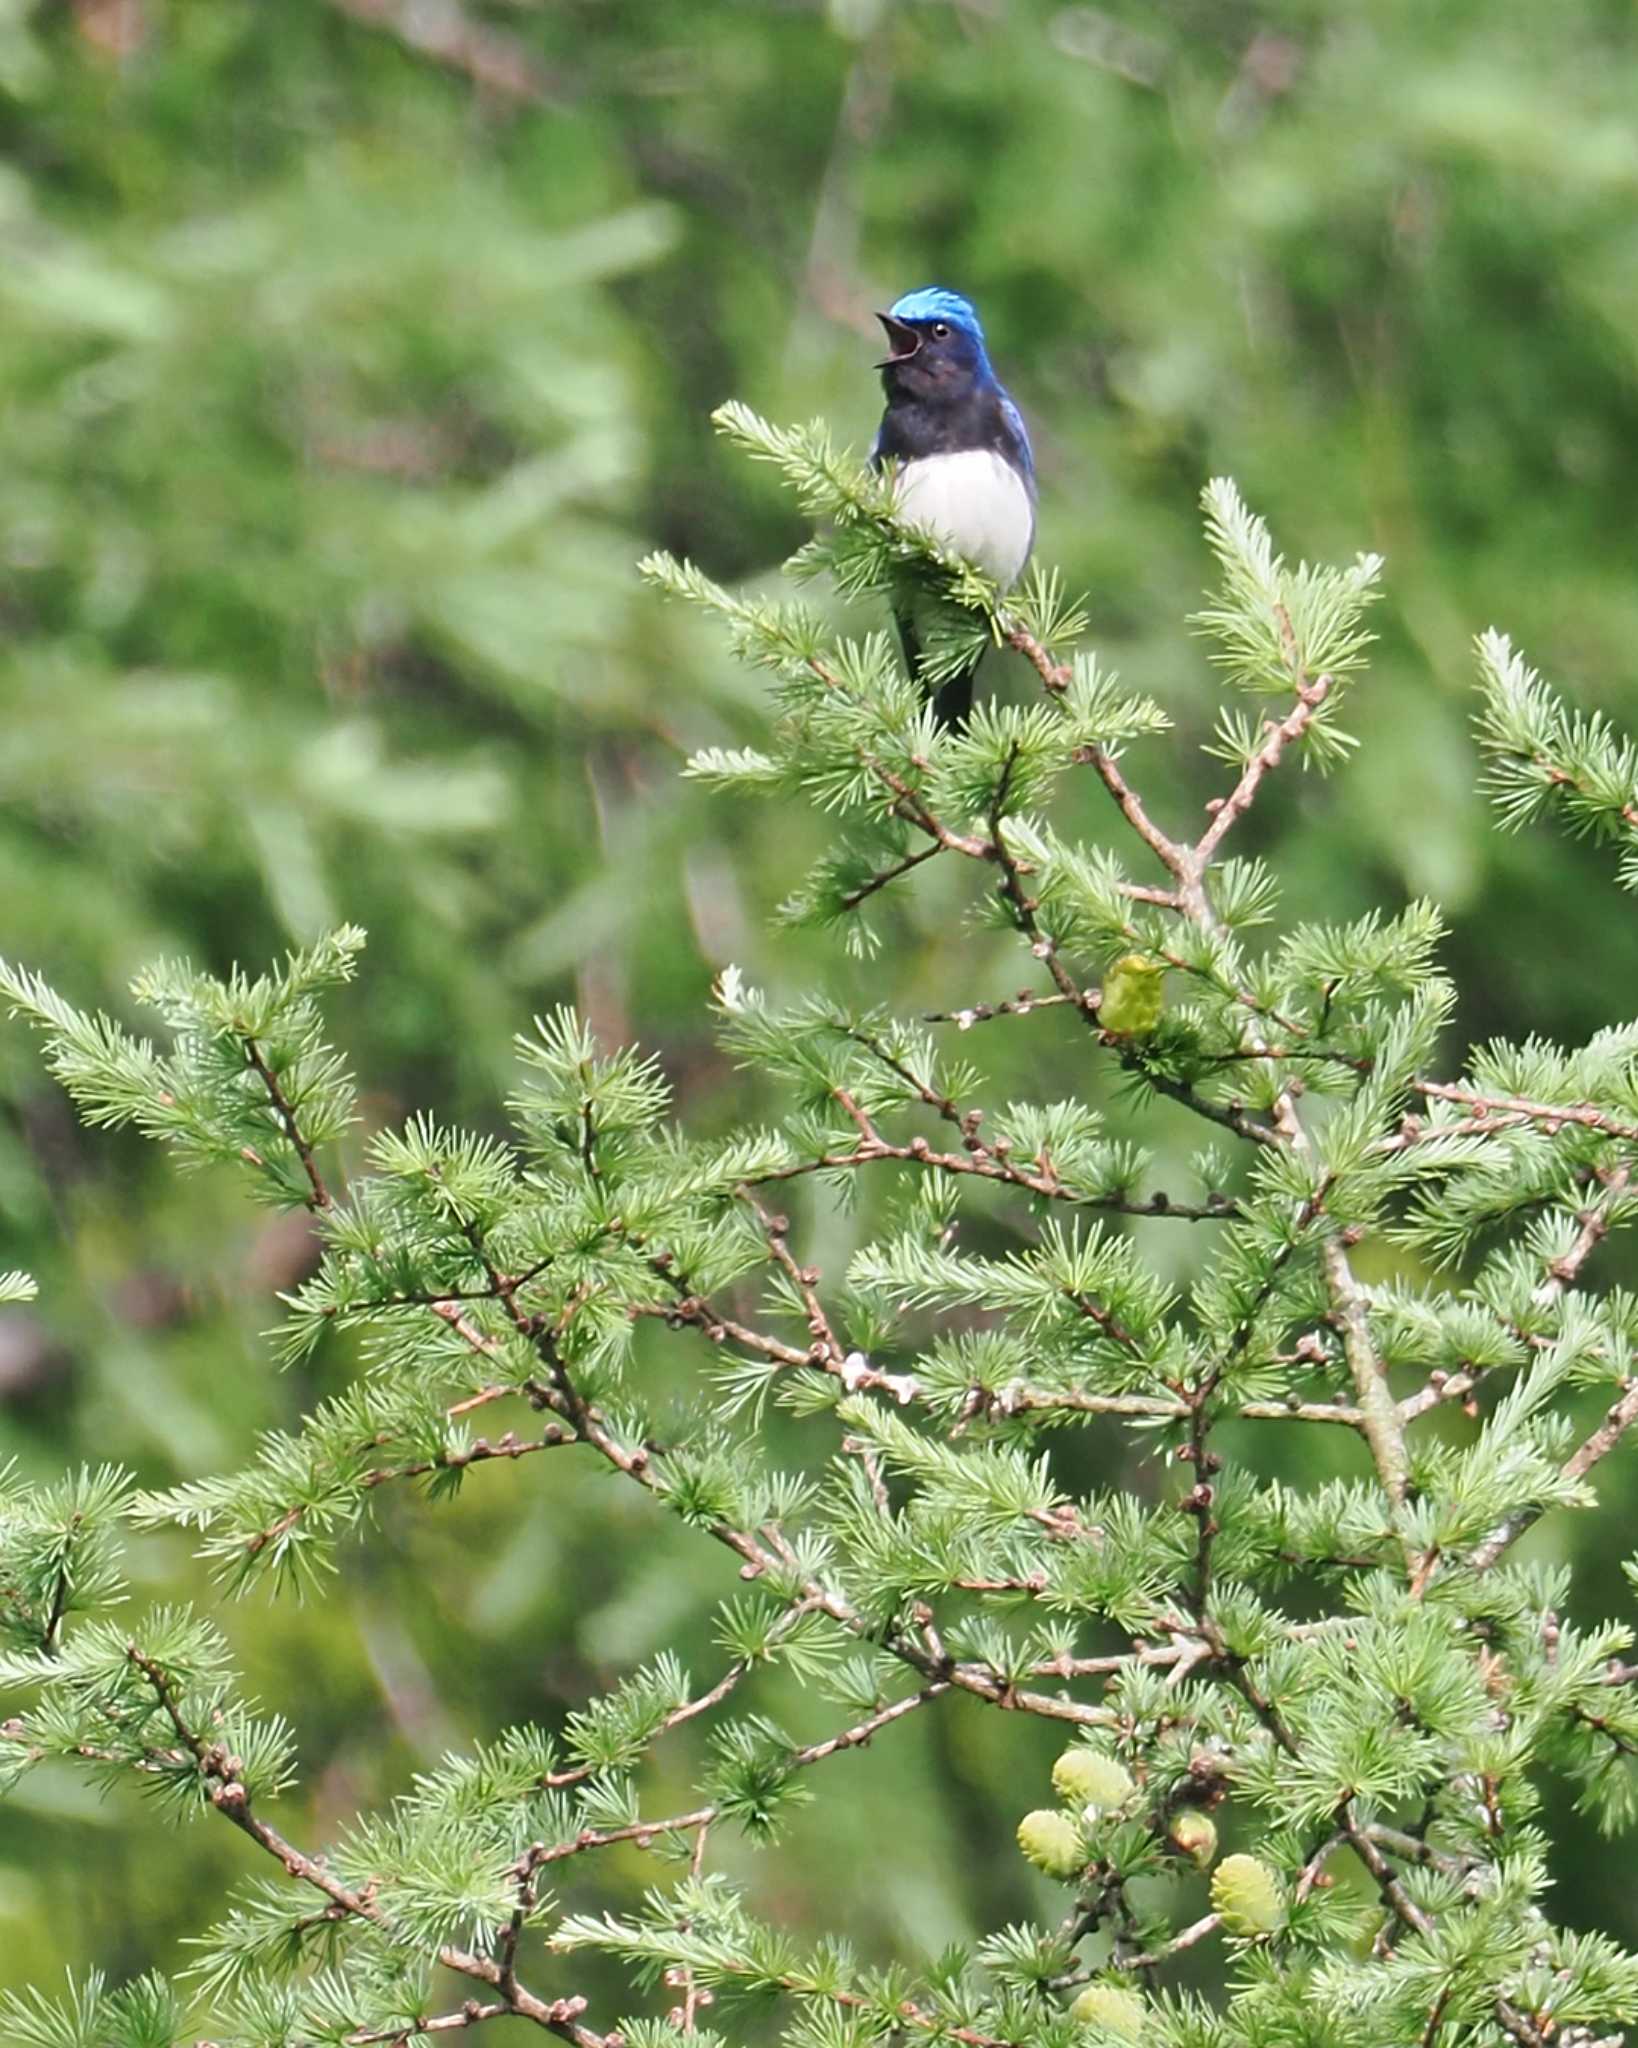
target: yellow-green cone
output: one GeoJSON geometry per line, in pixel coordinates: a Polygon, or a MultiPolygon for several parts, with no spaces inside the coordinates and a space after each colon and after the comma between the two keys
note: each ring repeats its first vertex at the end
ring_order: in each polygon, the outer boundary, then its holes
{"type": "Polygon", "coordinates": [[[1146,2010],[1143,2000],[1133,1992],[1117,1984],[1106,1982],[1095,1982],[1082,1989],[1069,2008],[1071,2018],[1082,2023],[1094,2024],[1106,2034],[1132,2042],[1141,2041],[1146,2023],[1146,2010]]]}
{"type": "Polygon", "coordinates": [[[1203,1869],[1213,1861],[1218,1845],[1218,1830],[1210,1816],[1197,1808],[1189,1807],[1181,1810],[1173,1817],[1169,1829],[1170,1839],[1176,1849],[1203,1869]]]}
{"type": "Polygon", "coordinates": [[[1016,1837],[1020,1848],[1028,1860],[1047,1875],[1061,1879],[1072,1877],[1082,1866],[1085,1856],[1078,1828],[1063,1814],[1055,1810],[1039,1809],[1026,1814],[1017,1826],[1016,1837]]]}
{"type": "Polygon", "coordinates": [[[1134,1782],[1128,1771],[1114,1758],[1080,1744],[1065,1751],[1055,1761],[1052,1771],[1053,1788],[1067,1805],[1102,1810],[1121,1806],[1134,1791],[1134,1782]]]}
{"type": "Polygon", "coordinates": [[[1256,1858],[1239,1852],[1224,1859],[1214,1873],[1211,1886],[1211,1902],[1227,1932],[1249,1938],[1269,1934],[1279,1928],[1285,1918],[1285,1902],[1276,1874],[1256,1858]]]}
{"type": "Polygon", "coordinates": [[[1102,983],[1098,1017],[1100,1026],[1107,1032],[1132,1037],[1151,1035],[1161,1020],[1164,1004],[1164,965],[1134,952],[1121,957],[1108,970],[1102,983]]]}

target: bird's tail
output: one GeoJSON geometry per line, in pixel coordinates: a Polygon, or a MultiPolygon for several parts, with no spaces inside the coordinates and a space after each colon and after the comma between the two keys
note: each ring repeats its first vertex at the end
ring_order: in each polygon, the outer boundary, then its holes
{"type": "Polygon", "coordinates": [[[970,669],[944,683],[931,697],[935,720],[940,728],[959,733],[966,729],[973,705],[975,671],[970,669]]]}
{"type": "MultiPolygon", "coordinates": [[[[976,669],[970,669],[944,682],[930,694],[935,721],[940,729],[959,733],[965,730],[972,710],[976,669]]],[[[899,613],[896,620],[908,674],[916,678],[920,668],[920,647],[913,623],[907,615],[899,613]]]]}

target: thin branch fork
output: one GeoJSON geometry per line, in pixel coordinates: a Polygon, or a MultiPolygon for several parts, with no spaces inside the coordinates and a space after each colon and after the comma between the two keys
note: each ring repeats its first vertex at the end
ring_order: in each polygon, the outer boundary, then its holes
{"type": "MultiPolygon", "coordinates": [[[[1012,855],[1003,835],[1001,817],[1011,770],[1011,762],[999,785],[989,821],[996,858],[1003,871],[1003,893],[1012,906],[1019,928],[1029,940],[1032,953],[1044,963],[1063,1001],[1074,1007],[1103,1043],[1119,1047],[1122,1041],[1104,1031],[1099,1020],[1099,994],[1081,989],[1063,965],[1052,936],[1042,930],[1036,915],[1039,905],[1023,886],[1024,865],[1012,855]]],[[[1237,1106],[1212,1103],[1181,1082],[1151,1073],[1144,1076],[1148,1085],[1205,1118],[1257,1143],[1277,1144],[1276,1136],[1237,1106]]],[[[1192,893],[1186,887],[1180,900],[1187,913],[1209,919],[1209,909],[1197,884],[1192,893]],[[1198,913],[1192,906],[1197,898],[1200,906],[1198,913]]]]}
{"type": "Polygon", "coordinates": [[[1154,1969],[1208,1937],[1221,1925],[1220,1916],[1213,1912],[1191,1923],[1170,1940],[1151,1951],[1123,1959],[1122,1967],[1133,1971],[1154,1969]]]}
{"type": "Polygon", "coordinates": [[[843,1025],[842,1030],[847,1038],[868,1052],[916,1095],[919,1100],[956,1128],[981,1151],[985,1149],[977,1139],[977,1128],[982,1119],[982,1111],[963,1112],[951,1097],[942,1093],[895,1055],[871,1033],[857,1026],[843,1025]]]}
{"type": "Polygon", "coordinates": [[[1203,874],[1230,828],[1251,807],[1264,777],[1277,767],[1286,747],[1303,736],[1333,687],[1333,678],[1324,673],[1311,681],[1301,674],[1296,683],[1296,703],[1284,720],[1266,722],[1264,744],[1247,764],[1232,792],[1215,804],[1212,821],[1193,849],[1190,857],[1197,876],[1203,874]]]}
{"type": "Polygon", "coordinates": [[[1033,954],[1044,963],[1062,999],[1076,1008],[1093,1029],[1099,1029],[1097,997],[1079,987],[1058,957],[1055,941],[1041,930],[1036,914],[1038,902],[1029,895],[1023,884],[1024,865],[1012,854],[1003,837],[1001,815],[1011,771],[1011,761],[996,794],[989,823],[996,856],[1003,873],[1003,892],[1012,906],[1020,928],[1029,940],[1033,954]]]}
{"type": "MultiPolygon", "coordinates": [[[[860,757],[900,797],[899,812],[947,848],[997,863],[1003,871],[1003,893],[1012,905],[1019,928],[1030,941],[1032,953],[1046,965],[1060,1000],[1076,1008],[1091,1027],[1098,1030],[1098,993],[1080,988],[1058,959],[1055,941],[1041,930],[1035,913],[1039,905],[1024,889],[1023,878],[1032,867],[1009,850],[1001,827],[1015,757],[1007,762],[990,811],[988,841],[951,833],[909,784],[866,752],[860,757]]],[[[1077,749],[1076,758],[1094,764],[1134,829],[1179,882],[1176,891],[1122,883],[1128,897],[1165,907],[1209,927],[1216,923],[1203,887],[1207,862],[1196,850],[1171,839],[1155,825],[1107,749],[1077,749]]],[[[1273,1142],[1260,1125],[1236,1108],[1222,1109],[1175,1082],[1151,1080],[1155,1086],[1201,1114],[1256,1142],[1273,1142]]],[[[1059,695],[1068,686],[1070,670],[1053,662],[1046,650],[1024,628],[1010,628],[1003,637],[1034,664],[1048,690],[1059,695]]],[[[1234,990],[1234,997],[1255,1012],[1259,1008],[1247,992],[1234,990]]],[[[1168,953],[1171,964],[1187,971],[1189,963],[1168,953]]],[[[829,682],[840,687],[818,664],[809,664],[829,682]]],[[[1288,1019],[1275,1019],[1289,1032],[1297,1029],[1288,1019]]],[[[1257,779],[1279,758],[1277,748],[1257,779]]],[[[987,1011],[989,1016],[1006,1012],[1007,1004],[987,1011]]],[[[963,1012],[956,1021],[971,1020],[977,1013],[963,1012]]],[[[1305,725],[1315,706],[1309,706],[1303,719],[1305,725]]],[[[1319,687],[1303,681],[1310,694],[1319,687]]]]}
{"type": "MultiPolygon", "coordinates": [[[[1189,852],[1181,843],[1170,838],[1148,815],[1142,801],[1123,776],[1115,756],[1103,747],[1091,746],[1079,751],[1077,756],[1093,767],[1134,831],[1181,885],[1189,880],[1189,852]]],[[[1032,664],[1048,692],[1061,698],[1072,680],[1072,670],[1054,661],[1048,651],[1023,626],[1005,628],[1004,640],[1032,664]]]]}
{"type": "Polygon", "coordinates": [[[896,812],[930,837],[939,849],[960,853],[970,858],[983,860],[994,858],[989,844],[977,836],[952,832],[930,809],[918,791],[907,780],[867,751],[861,750],[861,759],[897,798],[896,812]]]}
{"type": "MultiPolygon", "coordinates": [[[[1284,749],[1308,727],[1333,685],[1331,677],[1310,678],[1303,667],[1290,618],[1283,607],[1278,608],[1282,635],[1298,701],[1285,720],[1270,725],[1268,739],[1231,794],[1217,806],[1217,815],[1196,846],[1174,841],[1154,826],[1110,757],[1100,749],[1087,750],[1082,757],[1092,761],[1136,831],[1179,882],[1169,906],[1200,926],[1213,930],[1218,923],[1206,890],[1206,877],[1215,850],[1232,823],[1249,808],[1264,777],[1277,765],[1284,749]]],[[[1154,1084],[1198,1112],[1257,1142],[1273,1142],[1262,1126],[1235,1110],[1225,1113],[1179,1084],[1154,1084]]],[[[1070,671],[1054,662],[1031,636],[1021,631],[1008,638],[1032,661],[1048,690],[1060,694],[1070,681],[1070,671]]],[[[1253,1037],[1247,1056],[1274,1056],[1260,1038],[1253,1037]]],[[[1233,990],[1235,998],[1260,1015],[1260,1006],[1245,991],[1233,990]]],[[[1182,958],[1167,954],[1172,965],[1193,972],[1182,958]]],[[[1275,1020],[1290,1033],[1298,1030],[1289,1020],[1276,1016],[1275,1020]]]]}
{"type": "Polygon", "coordinates": [[[1420,1934],[1428,1937],[1434,1930],[1434,1921],[1408,1896],[1376,1842],[1353,1814],[1351,1802],[1344,1802],[1339,1817],[1348,1841],[1375,1881],[1382,1896],[1400,1920],[1420,1934]]]}
{"type": "Polygon", "coordinates": [[[1545,1280],[1536,1292],[1536,1299],[1545,1301],[1561,1296],[1578,1281],[1581,1269],[1611,1228],[1609,1209],[1626,1191],[1632,1178],[1633,1166],[1624,1164],[1614,1170],[1598,1174],[1602,1185],[1600,1195],[1578,1214],[1578,1235],[1565,1254],[1549,1263],[1545,1280]]]}
{"type": "MultiPolygon", "coordinates": [[[[540,1867],[592,1850],[631,1841],[646,1849],[658,1838],[707,1829],[720,1816],[721,1807],[715,1803],[691,1811],[608,1830],[585,1829],[566,1842],[534,1844],[513,1864],[511,1874],[523,1879],[540,1867]]],[[[866,1746],[876,1734],[951,1690],[953,1679],[938,1679],[834,1735],[791,1752],[786,1765],[792,1771],[807,1768],[844,1750],[866,1746]]]]}
{"type": "Polygon", "coordinates": [[[813,1351],[832,1369],[840,1370],[846,1354],[845,1347],[839,1341],[817,1292],[819,1277],[818,1270],[801,1266],[790,1250],[787,1237],[789,1226],[788,1218],[771,1215],[756,1199],[748,1185],[742,1184],[738,1192],[756,1216],[766,1238],[771,1259],[784,1273],[801,1300],[807,1317],[813,1351]]]}
{"type": "MultiPolygon", "coordinates": [[[[712,1709],[726,1699],[752,1668],[743,1662],[731,1665],[721,1680],[697,1698],[686,1701],[661,1721],[654,1729],[650,1740],[712,1709]]],[[[544,1784],[551,1789],[563,1789],[595,1775],[601,1766],[594,1761],[545,1775],[544,1784]]],[[[770,1629],[770,1640],[783,1633],[804,1613],[811,1610],[807,1602],[798,1602],[770,1629]]]]}
{"type": "MultiPolygon", "coordinates": [[[[1627,1381],[1620,1399],[1611,1406],[1599,1428],[1584,1441],[1561,1468],[1564,1479],[1578,1482],[1612,1451],[1638,1419],[1638,1377],[1627,1381]]],[[[1543,1509],[1533,1504],[1512,1511],[1468,1554],[1467,1563],[1474,1570],[1489,1569],[1513,1542],[1538,1519],[1543,1509]]]]}
{"type": "Polygon", "coordinates": [[[1185,1216],[1196,1221],[1237,1213],[1237,1205],[1225,1201],[1206,1207],[1175,1205],[1165,1196],[1140,1205],[1118,1197],[1078,1196],[1064,1186],[1048,1160],[1039,1159],[1034,1173],[1015,1163],[1004,1139],[991,1146],[979,1134],[985,1112],[977,1108],[965,1110],[898,1058],[870,1033],[848,1025],[844,1034],[873,1055],[922,1102],[960,1133],[965,1156],[933,1151],[924,1139],[914,1138],[901,1147],[890,1142],[849,1090],[836,1089],[836,1097],[860,1132],[860,1145],[853,1158],[872,1156],[911,1160],[940,1169],[1009,1182],[1045,1199],[1064,1200],[1082,1206],[1111,1208],[1120,1213],[1185,1216]]]}
{"type": "MultiPolygon", "coordinates": [[[[184,1749],[197,1763],[210,1804],[297,1879],[320,1891],[341,1913],[380,1926],[386,1917],[372,1898],[345,1885],[318,1860],[305,1854],[254,1811],[237,1759],[189,1725],[168,1672],[133,1641],[126,1644],[126,1657],[148,1682],[184,1749]]],[[[508,2010],[571,2042],[575,2048],[610,2048],[604,2036],[579,2023],[578,2014],[586,2008],[584,1999],[546,2001],[506,1978],[502,1963],[446,1943],[436,1950],[436,1959],[445,1968],[500,1989],[508,2010]]]]}
{"type": "MultiPolygon", "coordinates": [[[[1297,702],[1283,720],[1266,722],[1264,743],[1246,766],[1230,795],[1213,805],[1214,817],[1199,841],[1191,847],[1170,837],[1152,821],[1109,750],[1094,745],[1078,751],[1078,756],[1094,768],[1133,829],[1178,882],[1178,908],[1195,917],[1203,906],[1202,881],[1222,839],[1253,803],[1264,778],[1277,767],[1286,748],[1305,733],[1334,687],[1334,678],[1326,674],[1311,678],[1303,667],[1290,619],[1282,605],[1277,611],[1297,702]]],[[[1070,685],[1072,670],[1054,661],[1048,651],[1023,627],[1007,628],[1004,639],[1032,664],[1048,692],[1060,698],[1070,685]]]]}
{"type": "MultiPolygon", "coordinates": [[[[1094,749],[1090,757],[1131,824],[1178,881],[1181,912],[1207,930],[1217,923],[1204,881],[1209,860],[1231,824],[1249,807],[1266,775],[1277,765],[1285,748],[1308,727],[1333,686],[1330,678],[1308,676],[1289,616],[1281,606],[1279,620],[1286,659],[1298,702],[1270,736],[1196,846],[1185,847],[1156,828],[1107,756],[1094,749]]],[[[1404,1499],[1409,1470],[1403,1424],[1370,1333],[1364,1294],[1354,1277],[1345,1247],[1335,1237],[1327,1240],[1323,1255],[1327,1286],[1339,1322],[1364,1430],[1385,1492],[1396,1506],[1404,1499]]],[[[1266,1144],[1283,1142],[1303,1153],[1312,1149],[1289,1090],[1281,1095],[1274,1109],[1274,1131],[1172,1086],[1161,1091],[1180,1096],[1190,1107],[1266,1144]]],[[[1072,678],[1026,630],[1010,631],[1008,642],[1029,659],[1049,691],[1060,696],[1072,678]]],[[[1048,946],[1035,945],[1067,1000],[1077,1000],[1077,993],[1048,946]]],[[[1008,890],[1027,932],[1038,937],[1020,882],[1008,872],[1008,890]]],[[[991,830],[1006,869],[998,817],[991,816],[991,830]]],[[[1253,1030],[1252,1046],[1264,1043],[1253,1030]]]]}
{"type": "MultiPolygon", "coordinates": [[[[920,855],[873,879],[859,893],[855,901],[860,901],[936,851],[953,851],[982,861],[995,858],[995,849],[980,837],[952,832],[929,808],[918,789],[864,746],[858,748],[858,759],[895,798],[891,811],[927,835],[935,844],[920,855]]],[[[856,696],[826,662],[810,656],[806,664],[811,673],[830,690],[863,709],[856,696]]]]}

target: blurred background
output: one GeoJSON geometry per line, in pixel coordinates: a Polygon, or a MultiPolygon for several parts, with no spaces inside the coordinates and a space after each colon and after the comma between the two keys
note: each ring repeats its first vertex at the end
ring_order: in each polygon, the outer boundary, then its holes
{"type": "MultiPolygon", "coordinates": [[[[876,964],[769,923],[822,825],[710,799],[676,773],[693,746],[756,739],[763,704],[708,630],[645,592],[632,564],[663,544],[729,581],[770,582],[804,531],[771,482],[716,443],[706,415],[729,395],[866,446],[879,405],[873,308],[935,280],[972,294],[1035,436],[1043,489],[1039,555],[1086,593],[1104,660],[1164,702],[1180,730],[1130,762],[1161,815],[1182,829],[1223,777],[1203,755],[1218,696],[1184,621],[1209,577],[1195,500],[1208,475],[1231,472],[1292,555],[1388,557],[1376,666],[1351,705],[1363,748],[1343,775],[1279,779],[1240,847],[1277,852],[1290,915],[1347,916],[1430,892],[1449,914],[1464,1038],[1535,1030],[1573,1041],[1635,1007],[1638,925],[1596,849],[1491,829],[1468,736],[1474,631],[1504,626],[1579,704],[1633,722],[1638,603],[1638,15],[1628,2],[1167,0],[1100,7],[992,0],[0,0],[0,951],[122,1015],[128,976],[159,952],[254,965],[343,918],[370,929],[363,979],[334,1009],[373,1124],[428,1106],[490,1127],[530,1012],[572,998],[605,1036],[659,1048],[690,1120],[718,1128],[753,1100],[705,1028],[710,975],[728,959],[781,992],[821,985],[911,1007],[1005,996],[1026,978],[1011,947],[961,926],[973,878],[932,869],[902,896],[876,964]]],[[[528,1716],[550,1721],[666,1643],[711,1683],[710,1611],[732,1568],[587,1471],[560,1460],[483,1472],[452,1508],[381,1498],[386,1541],[349,1547],[329,1598],[225,1611],[253,1688],[297,1720],[306,1776],[282,1818],[310,1844],[440,1753],[528,1716]]],[[[305,1236],[125,1141],[81,1133],[18,1027],[0,1031],[0,1262],[37,1273],[40,1303],[0,1318],[0,1449],[33,1477],[106,1456],[157,1484],[222,1468],[349,1370],[341,1355],[279,1379],[260,1335],[311,1253],[305,1236]]],[[[1057,1745],[1046,1732],[949,1703],[833,1771],[777,1853],[720,1848],[774,1917],[905,1956],[1049,1906],[1009,1843],[1057,1745]],[[880,1836],[900,1860],[890,1885],[857,1882],[880,1836]]],[[[55,1980],[63,1965],[171,1969],[255,1852],[227,1828],[177,1831],[137,1797],[42,1773],[0,1812],[0,1987],[55,1980]]],[[[1549,1784],[1560,1914],[1638,1939],[1626,1856],[1596,1856],[1549,1784]]],[[[997,1093],[1108,1087],[1051,1012],[982,1047],[997,1093]]],[[[653,1869],[635,1849],[573,1866],[576,1907],[629,1904],[653,1869]]],[[[137,1548],[138,1597],[207,1590],[173,1544],[137,1548]]],[[[664,1745],[644,1805],[670,1811],[699,1752],[691,1728],[664,1745]]],[[[775,1685],[756,1697],[805,1740],[837,1715],[775,1685]]],[[[1623,1609],[1607,1529],[1582,1589],[1588,1612],[1623,1609]]],[[[822,1216],[812,1243],[836,1271],[861,1220],[822,1216]]],[[[1070,1458],[1081,1481],[1121,1469],[1116,1440],[1070,1458]]],[[[1066,825],[1107,838],[1110,814],[1077,790],[1066,825]]],[[[661,1364],[679,1399],[700,1362],[675,1339],[661,1364]]],[[[1630,1460],[1601,1483],[1638,1506],[1630,1460]]]]}

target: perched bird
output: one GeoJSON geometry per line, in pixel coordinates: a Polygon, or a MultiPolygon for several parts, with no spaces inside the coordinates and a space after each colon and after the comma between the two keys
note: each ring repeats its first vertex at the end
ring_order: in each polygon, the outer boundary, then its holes
{"type": "MultiPolygon", "coordinates": [[[[902,517],[927,528],[1006,589],[1018,578],[1029,556],[1034,538],[1036,491],[1032,451],[1022,416],[992,370],[977,312],[966,298],[947,290],[928,286],[905,295],[878,317],[887,333],[890,353],[879,363],[887,404],[871,454],[872,467],[897,463],[896,506],[902,517]]],[[[971,711],[974,670],[945,681],[933,698],[938,724],[959,731],[971,711]]],[[[908,668],[917,671],[919,647],[914,619],[901,611],[897,620],[908,668]]]]}

